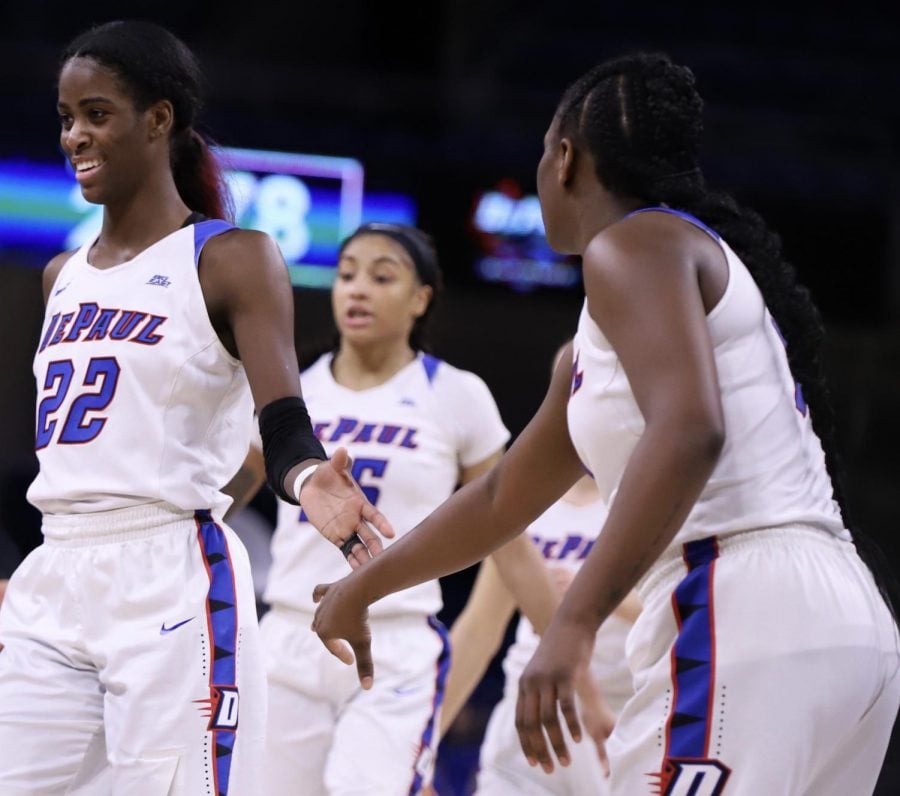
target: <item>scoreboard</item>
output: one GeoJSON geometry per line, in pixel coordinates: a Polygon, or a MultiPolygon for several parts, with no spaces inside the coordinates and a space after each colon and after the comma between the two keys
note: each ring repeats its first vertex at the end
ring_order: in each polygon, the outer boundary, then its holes
{"type": "MultiPolygon", "coordinates": [[[[233,148],[214,149],[223,169],[237,225],[269,233],[279,244],[295,285],[326,288],[332,282],[339,243],[363,221],[415,224],[415,204],[409,196],[397,193],[365,193],[363,164],[351,158],[233,148]]],[[[47,164],[21,160],[0,161],[0,245],[4,261],[40,266],[58,252],[80,246],[100,232],[103,206],[88,204],[66,163],[47,164]]]]}

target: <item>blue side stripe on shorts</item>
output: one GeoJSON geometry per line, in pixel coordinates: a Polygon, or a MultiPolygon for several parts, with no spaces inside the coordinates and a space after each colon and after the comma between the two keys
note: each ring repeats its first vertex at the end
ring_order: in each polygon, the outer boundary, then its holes
{"type": "MultiPolygon", "coordinates": [[[[427,620],[430,627],[438,633],[442,642],[442,648],[436,664],[435,693],[433,701],[432,712],[421,738],[416,763],[421,759],[423,750],[430,749],[432,764],[436,751],[433,747],[437,717],[444,698],[447,677],[451,660],[451,650],[449,636],[447,629],[435,616],[429,616],[427,620]]],[[[414,776],[409,792],[410,796],[415,796],[425,784],[423,775],[417,767],[414,772],[414,776]]]]}
{"type": "Polygon", "coordinates": [[[210,633],[210,649],[213,660],[210,671],[210,689],[211,713],[209,730],[212,734],[216,789],[219,796],[227,796],[233,751],[236,738],[238,709],[236,680],[237,614],[237,601],[234,583],[234,575],[225,535],[208,510],[197,510],[195,515],[202,554],[209,574],[210,584],[206,602],[207,621],[210,633]],[[221,715],[227,707],[228,715],[221,715]]]}
{"type": "Polygon", "coordinates": [[[673,597],[673,606],[679,628],[672,655],[674,694],[673,711],[669,719],[666,758],[706,758],[712,718],[711,712],[715,675],[715,646],[712,597],[712,581],[713,563],[718,556],[718,547],[715,536],[684,544],[684,557],[689,572],[676,588],[673,597]]]}

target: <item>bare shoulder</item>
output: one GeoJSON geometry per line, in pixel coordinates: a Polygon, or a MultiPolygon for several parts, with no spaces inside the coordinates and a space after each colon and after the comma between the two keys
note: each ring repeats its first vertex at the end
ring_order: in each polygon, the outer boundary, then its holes
{"type": "Polygon", "coordinates": [[[268,234],[254,230],[235,228],[212,238],[205,244],[201,256],[203,266],[216,268],[216,270],[233,268],[238,269],[254,268],[268,264],[274,264],[284,268],[284,262],[277,244],[268,234]]]}
{"type": "Polygon", "coordinates": [[[689,262],[708,252],[715,244],[709,235],[692,224],[673,214],[660,212],[648,212],[634,215],[608,227],[592,240],[584,257],[597,264],[616,263],[627,265],[631,263],[663,266],[678,261],[689,262]]]}
{"type": "Polygon", "coordinates": [[[209,239],[204,247],[199,262],[199,276],[208,304],[215,306],[221,301],[230,304],[234,301],[252,300],[253,296],[269,294],[273,290],[290,292],[290,281],[286,265],[276,242],[267,234],[255,230],[233,229],[209,239]]]}
{"type": "Polygon", "coordinates": [[[76,250],[70,250],[58,254],[51,259],[44,268],[42,279],[43,295],[46,302],[63,266],[75,254],[76,250]]]}

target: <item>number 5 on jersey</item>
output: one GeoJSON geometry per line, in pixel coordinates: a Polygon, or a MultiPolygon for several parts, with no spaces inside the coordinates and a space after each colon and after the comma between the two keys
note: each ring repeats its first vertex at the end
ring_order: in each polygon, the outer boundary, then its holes
{"type": "MultiPolygon", "coordinates": [[[[99,435],[105,425],[107,418],[97,416],[87,417],[88,413],[96,413],[106,409],[114,397],[120,372],[119,364],[114,357],[97,357],[90,360],[80,386],[84,388],[73,400],[56,441],[59,444],[83,444],[91,441],[99,435]]],[[[36,439],[36,450],[40,450],[51,443],[59,423],[58,413],[72,385],[76,367],[71,360],[58,360],[49,363],[42,388],[46,394],[38,405],[36,439]]]]}
{"type": "MultiPolygon", "coordinates": [[[[380,494],[380,488],[370,483],[363,483],[364,476],[369,475],[374,479],[382,479],[388,464],[388,460],[369,458],[358,458],[353,461],[351,475],[360,487],[366,497],[373,506],[377,504],[380,494]]],[[[299,521],[308,523],[308,519],[301,508],[299,521]]]]}

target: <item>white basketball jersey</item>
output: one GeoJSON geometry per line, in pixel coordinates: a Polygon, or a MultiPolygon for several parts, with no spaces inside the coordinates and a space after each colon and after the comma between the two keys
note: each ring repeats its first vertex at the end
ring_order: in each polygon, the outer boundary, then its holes
{"type": "MultiPolygon", "coordinates": [[[[567,570],[571,578],[575,575],[590,552],[607,516],[606,504],[600,499],[580,507],[561,498],[534,521],[526,530],[549,568],[567,570]]],[[[599,680],[605,696],[616,713],[632,693],[631,676],[625,656],[625,640],[632,624],[614,615],[607,619],[598,631],[591,667],[592,672],[599,680]]],[[[503,669],[508,682],[517,680],[537,649],[540,639],[529,620],[523,616],[518,621],[515,641],[509,648],[503,662],[503,669]]]]}
{"type": "Polygon", "coordinates": [[[61,269],[49,297],[40,345],[33,364],[38,390],[36,444],[40,472],[28,491],[29,501],[46,514],[95,512],[163,501],[185,510],[208,508],[219,514],[231,501],[219,491],[239,468],[248,448],[252,403],[243,367],[221,344],[208,315],[196,270],[204,241],[233,227],[222,221],[210,220],[180,228],[121,265],[97,270],[86,259],[93,240],[77,251],[61,269]]]}
{"type": "MultiPolygon", "coordinates": [[[[475,465],[502,448],[510,437],[488,388],[477,375],[453,367],[429,355],[420,354],[384,384],[357,392],[335,383],[331,370],[332,354],[325,354],[301,375],[302,391],[317,435],[330,456],[337,447],[346,447],[353,460],[353,474],[371,502],[388,518],[400,538],[450,496],[457,485],[460,469],[475,465]]],[[[299,508],[279,500],[278,522],[273,541],[273,561],[265,596],[266,602],[298,610],[314,612],[311,594],[316,584],[343,578],[350,570],[340,551],[303,519],[299,508]]],[[[431,581],[384,598],[369,607],[372,616],[406,613],[433,614],[442,606],[439,583],[431,581]]]]}
{"type": "MultiPolygon", "coordinates": [[[[728,263],[729,277],[724,295],[707,317],[713,347],[725,422],[725,444],[716,466],[695,505],[673,542],[673,546],[708,536],[797,523],[813,524],[837,535],[848,535],[836,504],[820,441],[814,432],[800,386],[795,385],[788,364],[784,342],[749,271],[724,240],[698,220],[681,212],[653,209],[658,212],[672,212],[707,232],[719,243],[728,263]]],[[[644,421],[618,357],[589,314],[587,299],[583,306],[574,342],[572,383],[568,407],[568,423],[573,443],[585,466],[590,470],[603,496],[612,502],[627,461],[644,429],[644,421]]]]}

